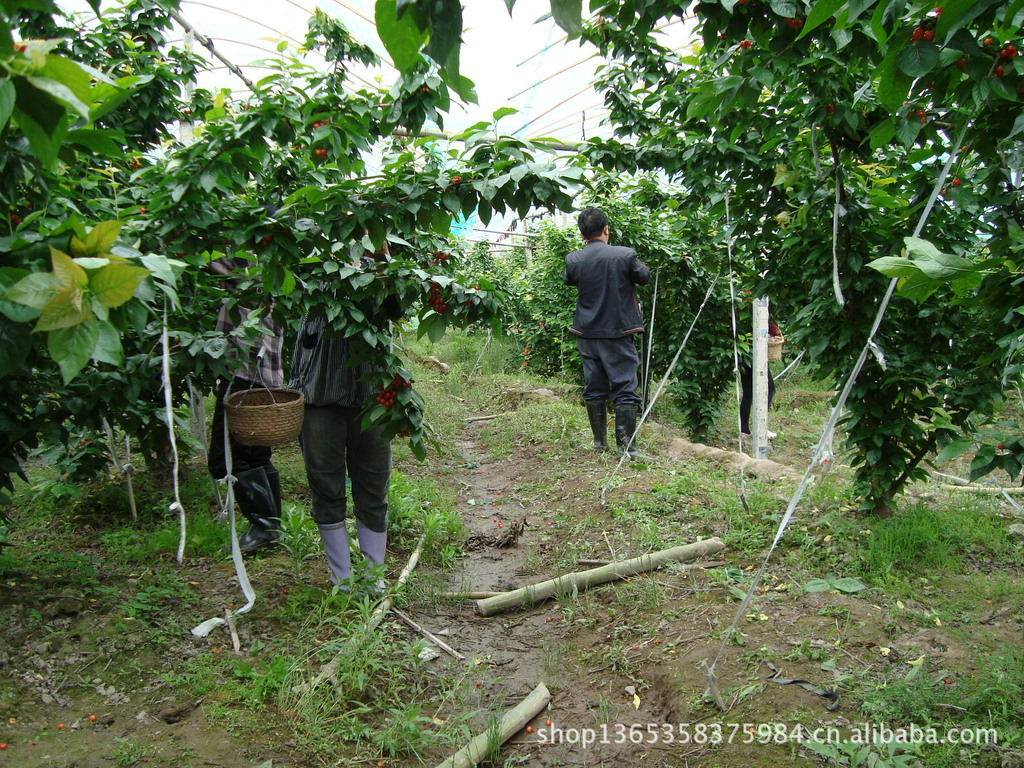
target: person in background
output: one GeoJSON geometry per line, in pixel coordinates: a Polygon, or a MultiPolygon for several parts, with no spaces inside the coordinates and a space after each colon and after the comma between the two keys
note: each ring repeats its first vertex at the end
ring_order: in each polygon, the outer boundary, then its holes
{"type": "Polygon", "coordinates": [[[644,331],[636,293],[636,285],[646,285],[650,279],[650,271],[632,248],[610,245],[609,219],[601,209],[587,208],[577,216],[579,232],[588,245],[565,256],[564,284],[577,287],[577,301],[574,318],[570,331],[577,336],[577,347],[582,358],[585,382],[583,396],[594,438],[594,450],[606,451],[606,401],[612,400],[615,410],[615,437],[619,455],[635,458],[638,453],[632,438],[636,429],[637,412],[642,401],[638,391],[638,356],[633,336],[644,331]]]}
{"type": "MultiPolygon", "coordinates": [[[[215,406],[207,458],[209,471],[216,480],[224,480],[228,474],[227,450],[230,450],[232,473],[235,477],[234,494],[239,509],[249,523],[249,529],[238,539],[242,553],[248,553],[278,543],[281,537],[281,487],[279,473],[272,461],[271,447],[244,445],[229,435],[227,446],[224,439],[224,402],[229,393],[256,387],[279,388],[283,386],[282,342],[283,330],[274,321],[267,307],[261,317],[262,338],[254,347],[240,340],[235,331],[246,322],[252,309],[224,304],[219,310],[214,329],[229,337],[228,357],[242,362],[233,377],[219,379],[215,391],[215,406]]],[[[239,275],[254,264],[244,257],[223,257],[205,265],[208,272],[223,276],[222,285],[229,294],[236,291],[239,275]]]]}
{"type": "MultiPolygon", "coordinates": [[[[382,571],[386,553],[388,512],[388,493],[392,466],[391,443],[383,438],[381,427],[365,431],[361,427],[361,407],[371,392],[371,384],[359,379],[376,367],[371,362],[349,365],[349,345],[343,333],[326,331],[323,318],[306,315],[301,322],[293,355],[291,385],[306,396],[300,442],[312,499],[311,515],[318,527],[333,583],[348,590],[351,574],[351,553],[346,525],[346,480],[350,479],[358,546],[369,566],[382,571]]],[[[401,309],[395,296],[389,296],[378,306],[360,308],[374,324],[382,326],[401,316],[401,309]]],[[[359,260],[363,269],[372,270],[377,262],[390,257],[386,243],[378,253],[367,253],[359,260]]],[[[383,590],[383,581],[376,581],[374,591],[383,590]]]]}

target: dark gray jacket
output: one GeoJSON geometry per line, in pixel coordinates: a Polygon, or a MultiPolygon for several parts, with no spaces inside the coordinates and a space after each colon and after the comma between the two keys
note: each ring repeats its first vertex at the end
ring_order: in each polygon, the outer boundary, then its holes
{"type": "Polygon", "coordinates": [[[599,240],[593,240],[584,249],[566,255],[563,281],[568,285],[576,286],[579,294],[571,332],[585,338],[615,338],[644,331],[634,286],[648,284],[651,271],[637,256],[632,248],[609,245],[599,240]]]}

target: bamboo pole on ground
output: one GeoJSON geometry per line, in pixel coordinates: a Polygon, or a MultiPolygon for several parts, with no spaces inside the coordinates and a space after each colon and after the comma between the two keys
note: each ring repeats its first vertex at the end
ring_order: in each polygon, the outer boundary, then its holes
{"type": "Polygon", "coordinates": [[[464,747],[441,763],[435,768],[472,768],[489,756],[489,752],[502,744],[521,729],[546,707],[551,698],[551,694],[543,683],[540,683],[520,704],[508,711],[491,727],[476,736],[464,747]]]}
{"type": "Polygon", "coordinates": [[[643,555],[638,557],[592,569],[565,574],[553,579],[477,601],[476,608],[480,616],[490,616],[521,605],[537,603],[557,595],[580,591],[589,587],[633,575],[654,570],[670,563],[691,560],[714,554],[723,550],[726,546],[716,537],[686,545],[643,555]]]}

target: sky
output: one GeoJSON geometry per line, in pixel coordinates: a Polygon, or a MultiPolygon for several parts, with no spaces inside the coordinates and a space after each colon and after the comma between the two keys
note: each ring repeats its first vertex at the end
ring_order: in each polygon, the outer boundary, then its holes
{"type": "MultiPolygon", "coordinates": [[[[457,130],[482,120],[489,121],[496,110],[510,105],[522,113],[502,119],[500,131],[532,137],[547,136],[569,141],[611,133],[599,124],[604,111],[601,98],[589,86],[599,61],[592,46],[583,47],[577,42],[565,43],[565,34],[549,19],[537,21],[551,9],[547,0],[518,0],[511,19],[502,0],[477,0],[466,4],[464,15],[465,30],[461,64],[462,73],[475,82],[479,105],[455,106],[446,120],[446,129],[457,130]]],[[[304,37],[307,21],[317,6],[344,23],[358,40],[371,46],[387,62],[387,55],[372,23],[373,3],[369,0],[224,0],[197,1],[184,0],[181,14],[201,33],[211,38],[221,53],[255,78],[259,73],[252,63],[273,55],[276,43],[283,38],[297,45],[304,37]]],[[[244,89],[244,84],[220,65],[206,76],[205,83],[244,89]]],[[[396,75],[389,65],[376,70],[383,85],[390,85],[396,75]]]]}
{"type": "MultiPolygon", "coordinates": [[[[482,121],[490,122],[496,109],[513,106],[519,113],[502,118],[497,130],[525,138],[553,138],[570,143],[584,139],[610,136],[613,130],[602,122],[607,113],[601,97],[590,85],[601,61],[592,45],[566,40],[566,34],[550,19],[550,0],[518,0],[510,17],[503,0],[472,0],[464,4],[464,31],[460,71],[476,84],[478,104],[455,104],[445,119],[445,131],[453,132],[482,121]]],[[[183,0],[180,13],[198,32],[211,39],[220,54],[242,69],[248,78],[256,81],[265,73],[257,62],[277,56],[277,45],[284,40],[297,47],[304,40],[308,21],[317,7],[343,22],[355,38],[374,49],[386,64],[364,75],[369,83],[389,87],[397,77],[373,23],[373,0],[183,0]]],[[[200,75],[200,86],[214,91],[226,87],[239,92],[247,89],[243,82],[197,43],[194,50],[211,61],[211,68],[200,75]]],[[[664,32],[664,43],[678,48],[688,44],[686,24],[675,24],[664,32]]],[[[84,0],[60,0],[62,7],[92,14],[84,0]]],[[[181,43],[185,32],[176,22],[169,36],[171,43],[181,43]]],[[[503,222],[492,222],[492,226],[505,226],[503,222]]],[[[104,0],[104,9],[114,5],[104,0]]]]}

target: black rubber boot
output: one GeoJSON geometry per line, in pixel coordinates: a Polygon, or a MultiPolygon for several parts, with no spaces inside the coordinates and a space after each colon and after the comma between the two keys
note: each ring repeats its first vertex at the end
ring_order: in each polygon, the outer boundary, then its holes
{"type": "Polygon", "coordinates": [[[594,438],[593,450],[601,452],[608,450],[606,434],[607,430],[607,410],[605,401],[585,401],[588,417],[594,438]]]}
{"type": "Polygon", "coordinates": [[[236,473],[234,491],[239,509],[250,523],[249,530],[239,538],[239,549],[244,553],[253,551],[277,543],[280,539],[280,519],[273,488],[264,467],[262,466],[236,473]]]}
{"type": "Polygon", "coordinates": [[[615,432],[618,455],[627,455],[630,459],[637,458],[638,454],[635,443],[632,439],[633,435],[636,430],[636,422],[638,409],[636,405],[616,405],[615,412],[615,432]]]}

